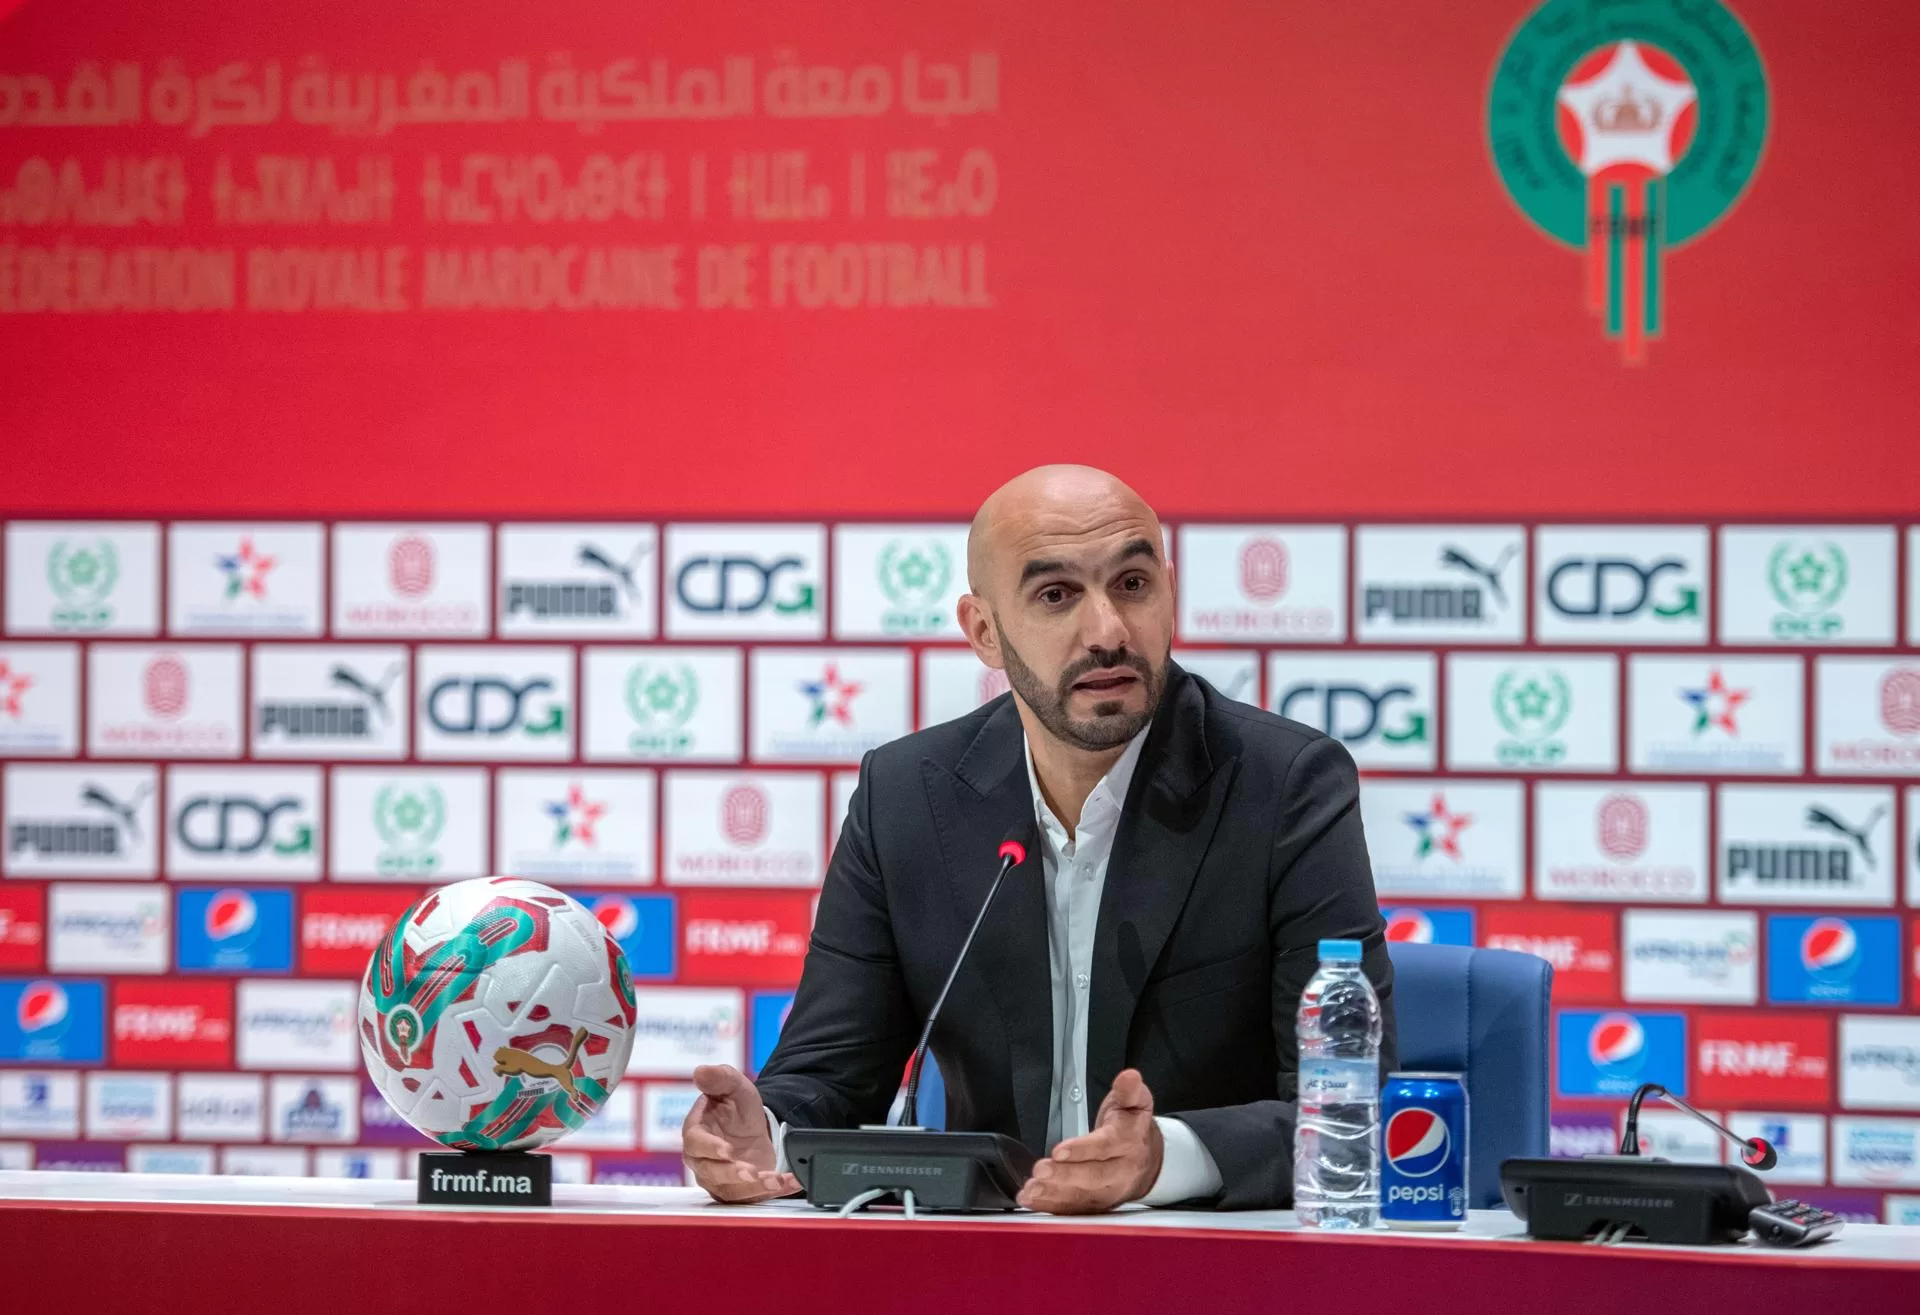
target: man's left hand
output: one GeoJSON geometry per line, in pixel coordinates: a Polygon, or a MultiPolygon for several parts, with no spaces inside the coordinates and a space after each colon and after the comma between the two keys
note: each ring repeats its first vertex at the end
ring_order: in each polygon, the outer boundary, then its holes
{"type": "Polygon", "coordinates": [[[1097,1115],[1094,1128],[1086,1135],[1059,1142],[1047,1158],[1040,1160],[1017,1198],[1018,1204],[1034,1210],[1060,1214],[1087,1214],[1103,1212],[1148,1194],[1160,1174],[1164,1151],[1163,1137],[1153,1117],[1153,1098],[1138,1070],[1126,1069],[1117,1076],[1097,1115]]]}

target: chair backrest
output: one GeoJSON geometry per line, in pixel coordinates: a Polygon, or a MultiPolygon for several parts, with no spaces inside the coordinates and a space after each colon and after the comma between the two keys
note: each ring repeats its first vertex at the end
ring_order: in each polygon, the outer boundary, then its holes
{"type": "Polygon", "coordinates": [[[1549,1143],[1549,1004],[1552,966],[1534,955],[1501,950],[1395,942],[1388,947],[1395,972],[1393,998],[1397,1027],[1399,1069],[1464,1073],[1469,1094],[1469,1203],[1474,1208],[1500,1207],[1499,1167],[1510,1156],[1546,1156],[1549,1143]]]}

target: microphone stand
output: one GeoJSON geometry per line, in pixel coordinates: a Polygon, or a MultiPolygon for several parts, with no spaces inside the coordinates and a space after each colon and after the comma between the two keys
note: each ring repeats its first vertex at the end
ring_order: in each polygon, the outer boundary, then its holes
{"type": "Polygon", "coordinates": [[[1740,1149],[1742,1164],[1749,1168],[1763,1171],[1775,1167],[1779,1158],[1771,1144],[1761,1138],[1741,1138],[1659,1084],[1647,1083],[1637,1088],[1630,1100],[1623,1124],[1619,1155],[1637,1157],[1640,1153],[1637,1125],[1643,1101],[1650,1096],[1657,1097],[1669,1105],[1688,1115],[1740,1149]]]}

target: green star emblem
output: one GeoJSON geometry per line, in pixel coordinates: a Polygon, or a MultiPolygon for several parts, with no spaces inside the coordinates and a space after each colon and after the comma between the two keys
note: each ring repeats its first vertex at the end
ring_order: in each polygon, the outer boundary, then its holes
{"type": "Polygon", "coordinates": [[[1786,570],[1791,580],[1793,589],[1800,593],[1817,593],[1823,589],[1829,568],[1809,550],[1787,566],[1786,570]]]}

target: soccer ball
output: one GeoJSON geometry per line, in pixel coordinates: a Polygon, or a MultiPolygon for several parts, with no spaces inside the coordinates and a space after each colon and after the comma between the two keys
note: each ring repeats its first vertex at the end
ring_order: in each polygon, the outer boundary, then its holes
{"type": "Polygon", "coordinates": [[[404,913],[378,947],[363,979],[357,1019],[363,1055],[371,1079],[395,1110],[420,1131],[451,1148],[476,1151],[523,1150],[549,1144],[581,1126],[596,1113],[627,1069],[637,1005],[629,967],[622,948],[578,901],[538,882],[509,876],[460,881],[429,893],[404,913]]]}

